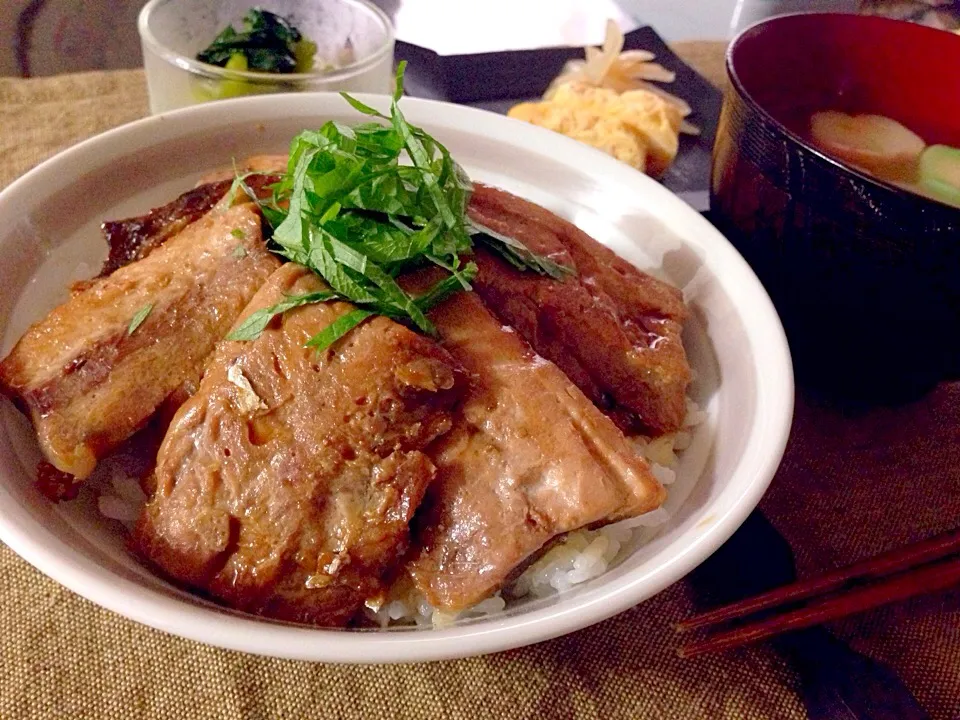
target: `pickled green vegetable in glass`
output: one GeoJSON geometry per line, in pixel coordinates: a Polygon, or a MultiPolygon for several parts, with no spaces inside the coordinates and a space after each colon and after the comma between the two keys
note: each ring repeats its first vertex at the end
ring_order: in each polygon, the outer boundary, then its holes
{"type": "Polygon", "coordinates": [[[229,69],[231,62],[239,65],[241,57],[246,65],[245,70],[283,74],[310,72],[313,68],[313,60],[318,46],[305,38],[289,19],[256,7],[248,11],[242,20],[243,30],[239,32],[231,25],[226,27],[206,49],[197,54],[197,60],[229,69]]]}

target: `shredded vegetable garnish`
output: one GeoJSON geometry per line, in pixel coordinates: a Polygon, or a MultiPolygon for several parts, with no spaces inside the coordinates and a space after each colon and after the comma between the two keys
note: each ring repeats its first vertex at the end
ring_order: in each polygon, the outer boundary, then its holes
{"type": "Polygon", "coordinates": [[[273,318],[291,309],[304,305],[327,301],[335,297],[334,293],[328,292],[317,292],[288,297],[287,299],[270,307],[256,311],[243,321],[226,339],[234,341],[247,340],[252,340],[259,337],[273,318]]]}
{"type": "Polygon", "coordinates": [[[132,335],[144,322],[153,310],[153,304],[151,303],[140,308],[133,316],[128,326],[127,335],[132,335]]]}
{"type": "MultiPolygon", "coordinates": [[[[235,339],[254,339],[274,316],[295,306],[334,299],[346,300],[358,306],[309,341],[308,345],[324,350],[370,316],[378,314],[402,321],[431,336],[437,332],[425,313],[452,292],[469,289],[478,268],[468,258],[477,240],[507,258],[514,266],[559,278],[567,269],[533,253],[517,241],[472,227],[465,213],[472,186],[470,180],[443,145],[420,128],[410,125],[399,110],[405,64],[400,62],[389,117],[342,92],[344,99],[356,110],[374,119],[351,127],[331,120],[318,130],[301,132],[291,144],[287,173],[273,189],[272,199],[258,202],[272,231],[271,249],[284,258],[306,266],[325,279],[332,292],[294,298],[251,316],[231,337],[235,339]],[[433,264],[443,268],[448,276],[416,298],[404,290],[395,279],[403,272],[433,264]]],[[[239,175],[234,186],[255,197],[239,175]]]]}

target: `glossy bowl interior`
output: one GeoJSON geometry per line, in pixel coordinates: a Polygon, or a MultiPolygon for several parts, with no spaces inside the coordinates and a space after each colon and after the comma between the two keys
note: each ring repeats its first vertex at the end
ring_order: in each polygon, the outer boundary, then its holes
{"type": "MultiPolygon", "coordinates": [[[[436,630],[341,631],[292,626],[232,612],[171,586],[137,562],[127,551],[121,526],[100,517],[96,511],[97,482],[88,485],[78,500],[53,507],[31,485],[39,450],[26,422],[8,403],[0,407],[6,432],[0,433],[0,539],[45,573],[94,602],[137,621],[202,642],[272,656],[340,662],[386,662],[445,659],[517,647],[585,627],[647,599],[688,573],[728,538],[758,503],[780,460],[792,418],[792,378],[789,354],[776,313],[754,274],[727,241],[695,211],[650,178],[580,143],[531,125],[474,109],[408,98],[402,104],[406,117],[440,139],[473,177],[525,196],[568,218],[633,263],[661,274],[684,289],[693,314],[684,339],[698,378],[690,392],[708,414],[683,457],[667,502],[671,520],[608,573],[553,598],[519,603],[502,613],[436,630]]],[[[63,298],[80,262],[91,275],[106,252],[97,227],[106,218],[126,217],[165,202],[191,186],[203,172],[256,152],[285,152],[294,133],[329,121],[356,122],[361,118],[336,94],[290,94],[211,103],[145,119],[84,143],[48,161],[0,193],[0,280],[6,290],[0,297],[0,330],[6,351],[27,327],[63,298]]],[[[386,97],[360,96],[366,102],[386,110],[386,97]]]]}
{"type": "Polygon", "coordinates": [[[337,90],[383,93],[392,92],[394,35],[392,23],[385,13],[367,0],[228,0],[151,0],[142,9],[138,19],[151,112],[158,113],[206,101],[246,95],[284,92],[337,90]],[[250,7],[258,7],[289,18],[305,37],[317,45],[316,62],[338,60],[346,47],[350,49],[354,60],[345,64],[337,62],[338,68],[305,73],[279,74],[229,70],[198,61],[196,57],[228,24],[239,30],[241,19],[250,7]]]}
{"type": "Polygon", "coordinates": [[[960,346],[952,329],[960,319],[960,209],[875,179],[811,146],[806,135],[811,113],[821,110],[882,114],[899,121],[931,143],[960,144],[960,36],[888,18],[840,14],[806,14],[774,18],[747,29],[731,44],[726,61],[730,80],[715,145],[711,193],[712,218],[751,263],[772,296],[788,331],[799,377],[830,390],[872,400],[914,392],[960,371],[960,346]]]}
{"type": "Polygon", "coordinates": [[[731,46],[728,57],[731,78],[744,93],[775,120],[802,138],[810,113],[826,108],[852,113],[874,113],[894,118],[922,136],[928,144],[941,143],[960,147],[960,73],[955,72],[960,62],[960,37],[952,33],[882,17],[847,14],[802,14],[766,20],[744,31],[731,46]]]}

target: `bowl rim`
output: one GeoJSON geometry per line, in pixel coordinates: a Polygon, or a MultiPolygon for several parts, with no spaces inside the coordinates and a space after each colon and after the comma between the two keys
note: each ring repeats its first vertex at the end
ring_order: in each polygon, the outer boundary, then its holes
{"type": "Polygon", "coordinates": [[[392,55],[396,39],[394,26],[388,15],[380,8],[368,0],[335,0],[370,14],[379,22],[385,34],[385,38],[375,52],[347,65],[323,72],[291,73],[271,73],[229,69],[203,62],[175,51],[159,41],[150,27],[150,15],[160,6],[172,0],[150,0],[141,9],[138,15],[137,26],[142,43],[167,62],[193,74],[214,80],[239,80],[252,85],[275,85],[279,83],[290,84],[347,79],[362,73],[380,63],[388,53],[392,55]]]}
{"type": "Polygon", "coordinates": [[[847,174],[868,187],[873,191],[905,199],[926,208],[935,207],[941,212],[960,212],[960,208],[933,197],[927,196],[876,177],[824,152],[780,121],[747,90],[737,70],[734,55],[739,45],[747,39],[747,35],[765,26],[791,22],[799,18],[860,18],[851,22],[866,22],[913,27],[919,30],[940,33],[945,31],[911,22],[883,16],[836,12],[795,12],[762,19],[741,30],[728,45],[725,54],[725,66],[731,86],[744,101],[780,132],[804,151],[837,170],[847,174]]]}
{"type": "MultiPolygon", "coordinates": [[[[755,508],[771,482],[785,449],[792,420],[794,399],[793,371],[783,327],[767,293],[744,259],[713,225],[686,203],[657,182],[596,149],[547,130],[483,110],[430,100],[405,98],[406,107],[415,106],[437,127],[477,130],[481,125],[486,138],[516,146],[541,146],[572,164],[588,163],[611,183],[653,197],[650,206],[681,215],[684,227],[710,250],[715,275],[723,276],[726,290],[735,297],[738,314],[748,313],[753,322],[743,322],[752,353],[751,378],[758,404],[742,453],[721,494],[729,493],[728,508],[712,517],[710,523],[685,531],[686,542],[670,557],[646,572],[628,572],[598,588],[590,599],[531,610],[510,616],[424,632],[351,632],[290,625],[200,606],[157,592],[79,555],[72,557],[42,542],[51,532],[13,501],[0,483],[0,539],[45,574],[94,603],[147,626],[223,648],[288,659],[354,663],[387,663],[454,659],[515,648],[566,634],[609,618],[661,592],[695,568],[729,538],[755,508]]],[[[156,142],[194,130],[213,130],[228,121],[267,122],[279,112],[321,115],[329,102],[344,102],[337,93],[317,92],[244,97],[178,109],[129,123],[79,143],[38,165],[0,193],[0,209],[65,180],[57,178],[63,166],[81,168],[102,155],[113,158],[130,142],[156,142]]],[[[389,103],[390,96],[357,93],[355,97],[374,106],[389,103]]]]}

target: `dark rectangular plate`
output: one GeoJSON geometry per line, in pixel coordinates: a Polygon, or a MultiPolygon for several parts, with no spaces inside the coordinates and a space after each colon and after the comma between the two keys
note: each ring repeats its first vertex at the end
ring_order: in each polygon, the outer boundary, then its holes
{"type": "MultiPolygon", "coordinates": [[[[398,41],[396,45],[396,59],[409,61],[405,79],[407,92],[412,96],[465,104],[504,114],[515,104],[539,98],[569,59],[583,58],[583,48],[567,47],[457,55],[442,55],[420,46],[398,41]]],[[[651,27],[642,27],[625,34],[624,49],[644,49],[656,54],[656,61],[676,74],[676,82],[661,86],[688,102],[693,110],[689,120],[701,129],[701,136],[681,136],[681,144],[677,159],[661,180],[666,187],[694,202],[694,197],[703,202],[708,192],[712,151],[722,99],[721,92],[677,57],[651,27]]]]}

